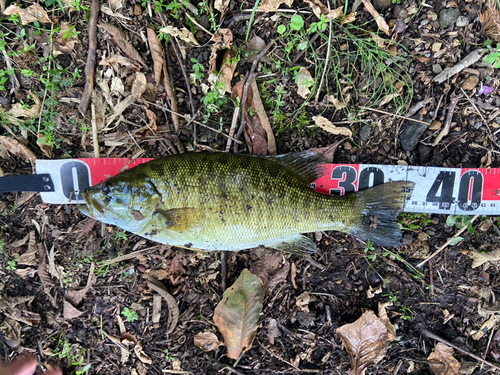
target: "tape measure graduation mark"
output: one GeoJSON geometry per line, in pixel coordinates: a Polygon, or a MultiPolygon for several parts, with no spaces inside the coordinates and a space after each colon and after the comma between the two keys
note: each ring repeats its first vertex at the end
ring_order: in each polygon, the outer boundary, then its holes
{"type": "MultiPolygon", "coordinates": [[[[386,182],[403,180],[416,182],[412,195],[405,207],[406,212],[457,214],[500,215],[500,169],[472,169],[381,165],[359,164],[325,164],[323,176],[310,185],[317,191],[326,194],[341,195],[371,187],[386,182]]],[[[37,173],[50,174],[53,184],[53,192],[41,192],[41,197],[44,202],[58,204],[83,203],[81,192],[88,187],[96,184],[117,173],[152,159],[135,159],[131,164],[128,158],[111,158],[89,159],[50,160],[36,160],[37,173]]]]}

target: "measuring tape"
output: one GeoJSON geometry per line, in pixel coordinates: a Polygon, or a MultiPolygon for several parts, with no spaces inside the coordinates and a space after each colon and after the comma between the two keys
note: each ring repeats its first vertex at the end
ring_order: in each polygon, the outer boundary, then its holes
{"type": "MultiPolygon", "coordinates": [[[[500,215],[500,169],[492,168],[452,168],[358,164],[324,164],[324,175],[312,183],[311,187],[322,194],[341,195],[391,181],[412,181],[416,184],[410,200],[406,204],[404,212],[453,214],[458,215],[478,214],[485,215],[500,215]]],[[[83,204],[82,191],[124,170],[153,159],[142,158],[131,161],[127,158],[86,158],[84,159],[48,160],[36,160],[37,175],[11,176],[0,178],[0,191],[39,191],[43,202],[55,204],[83,204]]]]}

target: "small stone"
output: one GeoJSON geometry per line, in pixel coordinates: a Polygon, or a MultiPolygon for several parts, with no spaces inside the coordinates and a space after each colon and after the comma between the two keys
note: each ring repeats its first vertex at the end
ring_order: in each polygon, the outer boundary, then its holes
{"type": "Polygon", "coordinates": [[[142,13],[142,9],[141,5],[137,4],[134,7],[134,15],[137,16],[141,15],[142,13]]]}
{"type": "Polygon", "coordinates": [[[408,12],[400,5],[396,5],[394,8],[394,18],[398,18],[405,19],[408,17],[408,12]]]}
{"type": "Polygon", "coordinates": [[[352,149],[352,145],[348,142],[346,142],[343,144],[343,148],[348,151],[352,149]]]}
{"type": "Polygon", "coordinates": [[[371,133],[372,130],[370,125],[364,125],[361,129],[359,134],[361,139],[361,140],[365,141],[370,137],[371,133]]]}
{"type": "Polygon", "coordinates": [[[373,0],[373,5],[375,9],[379,11],[387,8],[392,5],[392,0],[373,0]]]}
{"type": "Polygon", "coordinates": [[[440,129],[442,124],[441,122],[437,120],[433,120],[430,125],[428,129],[434,131],[440,129]]]}
{"type": "Polygon", "coordinates": [[[437,43],[433,43],[431,48],[432,52],[437,52],[441,50],[442,44],[441,42],[435,42],[437,43]]]}
{"type": "Polygon", "coordinates": [[[462,16],[458,17],[458,18],[456,22],[456,26],[459,27],[464,27],[468,25],[469,21],[467,18],[467,17],[462,16]]]}
{"type": "Polygon", "coordinates": [[[400,135],[400,139],[401,145],[404,150],[411,152],[415,148],[419,141],[422,136],[427,129],[428,125],[418,122],[411,121],[411,119],[408,119],[403,122],[404,129],[400,135]]]}
{"type": "Polygon", "coordinates": [[[462,89],[467,90],[471,90],[475,88],[478,84],[479,82],[479,78],[476,76],[469,76],[464,82],[462,85],[462,89]]]}
{"type": "Polygon", "coordinates": [[[432,68],[433,73],[438,74],[442,72],[442,68],[440,64],[434,64],[433,63],[432,68]]]}
{"type": "Polygon", "coordinates": [[[440,28],[445,29],[453,25],[454,25],[457,20],[461,15],[461,11],[459,9],[453,8],[447,8],[449,9],[444,9],[440,12],[439,19],[440,28]]]}
{"type": "Polygon", "coordinates": [[[418,147],[418,159],[420,163],[426,163],[429,161],[431,152],[431,148],[425,145],[421,144],[419,144],[418,147]]]}

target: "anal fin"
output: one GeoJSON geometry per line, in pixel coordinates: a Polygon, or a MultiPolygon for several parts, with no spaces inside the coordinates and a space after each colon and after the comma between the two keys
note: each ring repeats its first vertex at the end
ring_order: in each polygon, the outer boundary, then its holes
{"type": "Polygon", "coordinates": [[[317,249],[315,243],[307,237],[299,234],[290,237],[285,239],[281,239],[275,242],[267,243],[263,244],[267,247],[273,248],[281,251],[291,253],[297,255],[304,255],[316,253],[317,249]]]}

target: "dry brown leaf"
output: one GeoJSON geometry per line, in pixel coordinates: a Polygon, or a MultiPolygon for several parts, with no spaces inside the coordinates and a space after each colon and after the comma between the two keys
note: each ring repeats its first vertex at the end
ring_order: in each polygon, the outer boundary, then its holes
{"type": "Polygon", "coordinates": [[[228,49],[225,53],[223,59],[223,63],[220,71],[226,92],[231,93],[232,89],[231,82],[235,71],[237,66],[237,62],[234,58],[238,53],[232,49],[228,49]]]}
{"type": "Polygon", "coordinates": [[[3,332],[5,336],[5,342],[9,347],[14,348],[19,347],[21,340],[21,327],[20,323],[13,319],[9,318],[5,318],[0,325],[0,332],[3,332]]]}
{"type": "Polygon", "coordinates": [[[500,10],[497,9],[496,2],[495,0],[487,0],[487,9],[479,13],[478,16],[479,21],[481,24],[482,32],[487,39],[491,39],[497,42],[500,41],[500,10]]]}
{"type": "MultiPolygon", "coordinates": [[[[328,21],[329,17],[328,7],[325,5],[319,0],[305,0],[305,2],[309,4],[311,7],[313,12],[318,19],[320,19],[323,14],[328,21]]],[[[343,17],[344,15],[344,9],[342,6],[330,11],[330,17],[332,20],[343,17]]]]}
{"type": "Polygon", "coordinates": [[[242,352],[250,349],[254,340],[258,326],[258,322],[262,307],[264,296],[264,290],[262,282],[259,277],[252,274],[245,268],[234,284],[225,291],[222,299],[217,306],[214,312],[213,319],[216,325],[224,338],[227,349],[227,356],[232,359],[238,359],[242,352]]]}
{"type": "Polygon", "coordinates": [[[37,255],[37,250],[35,233],[36,232],[32,231],[28,234],[29,239],[27,249],[18,259],[18,264],[23,265],[31,266],[35,266],[37,264],[36,253],[37,255]]]}
{"type": "Polygon", "coordinates": [[[371,2],[368,0],[362,0],[366,10],[370,13],[376,22],[380,30],[382,30],[386,35],[391,36],[391,32],[389,27],[385,20],[378,12],[373,6],[371,2]]]}
{"type": "Polygon", "coordinates": [[[194,345],[199,348],[207,352],[210,351],[217,349],[222,344],[214,333],[207,331],[205,332],[201,332],[197,334],[194,338],[194,345]]]}
{"type": "Polygon", "coordinates": [[[332,95],[329,95],[327,98],[329,102],[333,104],[337,110],[340,110],[346,107],[346,104],[342,101],[339,100],[332,95]]]}
{"type": "Polygon", "coordinates": [[[154,295],[153,297],[152,316],[152,322],[156,324],[160,322],[161,314],[162,297],[159,295],[154,295]]]}
{"type": "Polygon", "coordinates": [[[147,33],[148,41],[152,59],[153,59],[154,73],[156,84],[159,84],[161,81],[163,69],[165,62],[164,51],[162,46],[157,37],[155,30],[151,28],[147,28],[147,33]]]}
{"type": "Polygon", "coordinates": [[[164,298],[167,303],[168,309],[167,333],[172,333],[176,326],[179,318],[179,309],[174,297],[170,294],[167,291],[163,285],[152,277],[148,277],[148,286],[152,289],[158,293],[164,298]]]}
{"type": "Polygon", "coordinates": [[[114,64],[118,64],[124,66],[135,67],[135,64],[131,62],[128,58],[125,57],[120,55],[114,54],[107,58],[104,55],[103,57],[99,63],[99,65],[108,66],[113,66],[114,64]]]}
{"type": "Polygon", "coordinates": [[[0,13],[4,13],[6,4],[6,0],[0,0],[0,13]]]}
{"type": "Polygon", "coordinates": [[[48,144],[47,140],[45,135],[41,133],[37,133],[37,142],[36,142],[40,149],[43,153],[45,155],[49,158],[54,158],[55,156],[54,151],[53,153],[54,145],[52,144],[48,144]]]}
{"type": "Polygon", "coordinates": [[[131,91],[132,96],[136,99],[139,99],[145,91],[146,89],[146,85],[147,81],[145,76],[142,72],[137,72],[135,76],[135,79],[132,86],[131,91]]]}
{"type": "Polygon", "coordinates": [[[26,118],[30,119],[38,117],[40,113],[41,103],[40,99],[36,95],[32,94],[30,95],[35,103],[34,105],[26,109],[22,103],[15,103],[11,108],[6,114],[15,118],[26,118]]]}
{"type": "MultiPolygon", "coordinates": [[[[247,51],[248,53],[247,58],[247,62],[252,63],[260,52],[262,52],[266,47],[266,42],[261,38],[257,35],[256,35],[250,39],[247,46],[247,51]]],[[[264,60],[268,58],[265,55],[262,59],[264,60]]]]}
{"type": "Polygon", "coordinates": [[[156,117],[155,113],[150,110],[146,108],[145,110],[147,116],[150,121],[147,125],[144,126],[137,130],[134,134],[137,135],[141,136],[142,139],[145,139],[149,134],[151,132],[154,134],[157,130],[156,117]]]}
{"type": "Polygon", "coordinates": [[[108,32],[111,38],[112,43],[122,50],[122,52],[126,54],[129,58],[140,64],[141,66],[145,67],[144,62],[139,54],[132,44],[129,42],[127,37],[124,32],[119,29],[113,25],[106,23],[100,23],[98,26],[102,28],[108,32]]]}
{"type": "Polygon", "coordinates": [[[42,243],[38,243],[38,257],[39,261],[38,274],[40,279],[42,283],[45,287],[54,285],[49,274],[47,270],[46,258],[46,254],[45,249],[42,243]]]}
{"type": "Polygon", "coordinates": [[[260,247],[250,253],[250,272],[260,277],[267,291],[268,296],[278,284],[285,281],[288,275],[290,268],[290,262],[284,258],[283,253],[279,251],[260,247]]]}
{"type": "Polygon", "coordinates": [[[473,252],[471,256],[473,260],[472,268],[476,268],[487,262],[495,262],[500,260],[500,249],[496,249],[488,253],[473,252]]]}
{"type": "Polygon", "coordinates": [[[352,137],[352,133],[350,129],[343,127],[336,127],[331,121],[327,119],[322,116],[313,116],[313,119],[316,125],[320,127],[326,131],[335,135],[341,135],[349,137],[352,137]]]}
{"type": "Polygon", "coordinates": [[[277,10],[281,4],[285,4],[289,7],[291,7],[293,0],[264,0],[259,3],[257,9],[261,10],[265,12],[273,12],[277,11],[277,10]]]}
{"type": "Polygon", "coordinates": [[[429,365],[434,374],[439,375],[460,375],[460,363],[453,357],[454,349],[442,343],[438,343],[434,349],[433,353],[430,354],[428,358],[429,365]]]}
{"type": "Polygon", "coordinates": [[[210,42],[214,42],[211,48],[211,54],[209,60],[209,68],[208,73],[209,75],[215,71],[218,70],[216,65],[217,61],[217,51],[224,49],[231,49],[233,41],[233,35],[231,29],[220,29],[211,37],[210,42]]]}
{"type": "Polygon", "coordinates": [[[200,45],[195,38],[192,32],[185,28],[178,29],[178,28],[169,25],[164,28],[161,28],[160,31],[161,32],[165,33],[173,37],[177,37],[188,44],[199,47],[200,45]]]}
{"type": "Polygon", "coordinates": [[[385,355],[387,349],[388,335],[388,330],[382,321],[372,311],[366,310],[358,320],[351,324],[343,325],[335,331],[340,337],[349,355],[351,362],[351,375],[359,375],[364,374],[366,368],[379,362],[385,355]]]}
{"type": "Polygon", "coordinates": [[[345,24],[354,22],[356,19],[356,15],[355,13],[351,13],[342,18],[340,24],[342,27],[345,24]]]}
{"type": "Polygon", "coordinates": [[[74,26],[67,22],[61,22],[60,30],[52,45],[53,53],[55,57],[62,54],[70,54],[75,48],[76,44],[80,43],[78,35],[74,26]]]}
{"type": "Polygon", "coordinates": [[[14,272],[20,277],[26,280],[29,278],[27,277],[34,277],[36,273],[36,271],[34,268],[30,267],[26,268],[17,268],[14,272]]]}
{"type": "Polygon", "coordinates": [[[24,145],[18,142],[17,140],[3,136],[0,136],[0,143],[11,153],[22,158],[31,162],[33,168],[34,168],[36,159],[36,155],[24,145]]]}
{"type": "Polygon", "coordinates": [[[64,299],[63,304],[63,312],[64,320],[68,321],[78,317],[84,314],[84,312],[80,311],[74,307],[71,303],[64,299]]]}
{"type": "Polygon", "coordinates": [[[306,99],[310,93],[309,87],[314,83],[314,79],[313,78],[307,69],[303,67],[300,67],[299,73],[297,78],[298,80],[297,85],[298,87],[297,94],[303,98],[306,99]]]}
{"type": "Polygon", "coordinates": [[[214,8],[220,12],[223,13],[226,11],[230,2],[230,0],[215,0],[214,4],[214,8]]]}
{"type": "Polygon", "coordinates": [[[35,3],[27,8],[21,9],[18,5],[14,4],[5,9],[3,13],[6,15],[16,14],[20,16],[22,25],[25,25],[37,21],[44,24],[49,23],[53,23],[48,16],[47,12],[43,8],[40,4],[35,3]]]}
{"type": "Polygon", "coordinates": [[[379,319],[383,322],[386,327],[388,331],[388,341],[392,341],[396,339],[396,330],[395,326],[391,323],[387,315],[386,308],[392,306],[392,302],[380,303],[379,301],[378,306],[378,313],[379,319]]]}
{"type": "Polygon", "coordinates": [[[265,131],[267,135],[267,147],[269,155],[276,155],[277,151],[275,139],[273,130],[271,126],[265,109],[261,99],[259,90],[257,84],[254,79],[251,84],[251,87],[254,94],[252,103],[256,113],[260,120],[260,123],[265,131]]]}
{"type": "Polygon", "coordinates": [[[148,355],[144,352],[142,347],[140,343],[137,343],[134,347],[134,351],[136,355],[142,363],[151,365],[152,363],[152,361],[148,355]]]}

